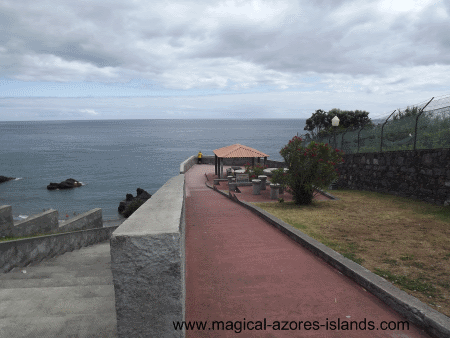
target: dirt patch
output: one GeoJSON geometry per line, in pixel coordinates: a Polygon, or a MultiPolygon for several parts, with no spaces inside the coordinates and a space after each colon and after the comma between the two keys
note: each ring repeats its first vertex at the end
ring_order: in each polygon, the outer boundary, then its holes
{"type": "Polygon", "coordinates": [[[444,314],[450,317],[450,207],[436,206],[428,203],[380,193],[350,190],[334,190],[330,192],[341,200],[314,202],[309,206],[295,206],[292,202],[284,203],[252,203],[272,214],[373,272],[392,282],[401,289],[444,314]]]}

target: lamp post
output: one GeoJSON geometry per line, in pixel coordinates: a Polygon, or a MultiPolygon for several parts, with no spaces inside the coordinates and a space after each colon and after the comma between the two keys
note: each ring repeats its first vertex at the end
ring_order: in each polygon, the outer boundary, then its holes
{"type": "MultiPolygon", "coordinates": [[[[332,120],[332,126],[335,127],[337,127],[339,125],[339,121],[340,121],[338,117],[336,115],[332,120]]],[[[333,128],[334,130],[334,147],[337,148],[336,141],[336,139],[335,128],[333,128]]]]}

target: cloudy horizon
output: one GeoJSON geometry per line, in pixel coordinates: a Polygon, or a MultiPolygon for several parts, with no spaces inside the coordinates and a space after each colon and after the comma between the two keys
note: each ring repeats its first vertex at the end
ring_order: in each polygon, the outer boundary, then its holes
{"type": "Polygon", "coordinates": [[[312,1],[156,1],[151,4],[139,0],[89,1],[83,2],[59,1],[57,7],[53,1],[3,0],[0,4],[0,121],[139,119],[273,118],[278,119],[292,118],[307,119],[318,109],[366,110],[372,119],[386,117],[396,109],[427,102],[433,97],[450,96],[450,0],[377,1],[316,0],[312,1]]]}

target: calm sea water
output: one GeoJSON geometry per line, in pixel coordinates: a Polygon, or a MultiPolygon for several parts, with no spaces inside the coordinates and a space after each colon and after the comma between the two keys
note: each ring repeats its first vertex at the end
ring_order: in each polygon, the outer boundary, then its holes
{"type": "Polygon", "coordinates": [[[304,133],[305,120],[262,120],[124,120],[78,121],[0,122],[0,175],[19,178],[18,179],[0,184],[0,205],[11,205],[14,217],[18,219],[19,215],[32,215],[50,208],[58,210],[61,219],[96,208],[102,208],[104,220],[112,220],[121,218],[117,211],[119,203],[128,192],[136,196],[136,189],[141,188],[153,194],[169,179],[179,174],[179,164],[190,156],[196,155],[200,149],[204,155],[214,155],[212,150],[237,143],[251,147],[268,154],[272,160],[282,160],[279,151],[295,135],[304,133]],[[48,191],[45,187],[51,182],[60,182],[68,178],[73,178],[84,183],[82,187],[69,190],[48,191]]]}

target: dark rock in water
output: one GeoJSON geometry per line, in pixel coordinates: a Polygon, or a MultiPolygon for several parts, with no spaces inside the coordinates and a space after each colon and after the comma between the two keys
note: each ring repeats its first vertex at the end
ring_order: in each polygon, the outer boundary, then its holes
{"type": "Polygon", "coordinates": [[[14,178],[2,176],[0,176],[0,183],[1,183],[8,181],[16,179],[14,178]]]}
{"type": "Polygon", "coordinates": [[[129,205],[136,201],[144,202],[148,200],[152,195],[140,188],[138,188],[137,191],[137,196],[135,197],[134,198],[132,194],[126,194],[126,199],[120,202],[118,209],[118,212],[122,215],[129,205]]]}
{"type": "Polygon", "coordinates": [[[60,183],[50,183],[47,187],[48,190],[65,189],[69,189],[82,186],[82,184],[78,181],[71,178],[68,179],[60,183]]]}

